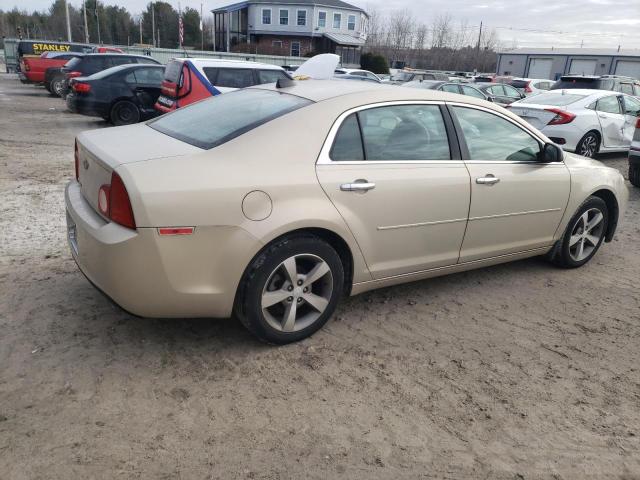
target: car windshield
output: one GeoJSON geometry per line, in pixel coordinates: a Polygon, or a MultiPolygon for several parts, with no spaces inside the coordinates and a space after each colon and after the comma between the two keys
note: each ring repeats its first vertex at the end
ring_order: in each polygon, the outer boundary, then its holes
{"type": "Polygon", "coordinates": [[[555,106],[565,106],[576,102],[586,97],[586,95],[555,93],[545,93],[536,95],[520,100],[517,104],[522,104],[526,103],[555,106]]]}
{"type": "Polygon", "coordinates": [[[406,72],[399,72],[397,73],[391,77],[391,80],[396,81],[406,82],[412,79],[414,75],[406,72]]]}
{"type": "Polygon", "coordinates": [[[147,124],[152,128],[160,132],[187,143],[205,149],[210,149],[229,141],[267,122],[312,103],[310,100],[288,94],[272,91],[257,89],[247,89],[233,92],[211,98],[177,110],[170,114],[163,116],[147,124]]]}

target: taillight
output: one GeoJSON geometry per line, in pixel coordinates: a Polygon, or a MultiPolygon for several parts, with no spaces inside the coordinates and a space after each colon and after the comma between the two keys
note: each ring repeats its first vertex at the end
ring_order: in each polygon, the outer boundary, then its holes
{"type": "Polygon", "coordinates": [[[73,90],[78,93],[86,93],[90,92],[91,88],[91,85],[87,83],[79,82],[74,82],[72,85],[73,90]]]}
{"type": "Polygon", "coordinates": [[[128,228],[135,229],[136,226],[131,204],[127,190],[121,178],[117,173],[113,172],[111,178],[111,185],[101,185],[98,194],[98,207],[101,213],[114,222],[128,228]]]}
{"type": "Polygon", "coordinates": [[[555,114],[555,115],[546,125],[557,125],[566,124],[571,122],[575,119],[576,115],[569,112],[565,111],[555,108],[549,108],[544,110],[555,114]]]}
{"type": "Polygon", "coordinates": [[[532,82],[528,82],[525,87],[525,92],[528,93],[532,93],[533,91],[530,86],[530,83],[532,82]]]}
{"type": "Polygon", "coordinates": [[[638,118],[636,122],[636,128],[639,129],[640,129],[640,118],[638,118]]]}
{"type": "Polygon", "coordinates": [[[75,174],[76,180],[80,181],[79,180],[79,149],[77,140],[75,140],[74,154],[75,166],[75,174]]]}

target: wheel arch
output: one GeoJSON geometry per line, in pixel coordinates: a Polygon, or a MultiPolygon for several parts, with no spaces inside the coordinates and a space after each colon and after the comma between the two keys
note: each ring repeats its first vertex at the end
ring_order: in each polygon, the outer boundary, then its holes
{"type": "Polygon", "coordinates": [[[605,203],[607,207],[609,215],[609,220],[605,237],[605,242],[611,242],[617,228],[619,213],[619,205],[616,196],[610,189],[603,188],[593,192],[591,195],[602,199],[605,203]]]}
{"type": "Polygon", "coordinates": [[[282,238],[300,235],[313,235],[325,241],[335,249],[341,260],[344,270],[344,289],[343,294],[348,297],[352,290],[354,270],[354,260],[353,253],[346,240],[340,235],[333,231],[326,228],[318,227],[301,227],[281,234],[271,239],[262,246],[249,261],[242,274],[236,290],[234,302],[234,311],[244,294],[245,282],[245,278],[255,259],[259,256],[273,244],[282,240],[282,238]]]}

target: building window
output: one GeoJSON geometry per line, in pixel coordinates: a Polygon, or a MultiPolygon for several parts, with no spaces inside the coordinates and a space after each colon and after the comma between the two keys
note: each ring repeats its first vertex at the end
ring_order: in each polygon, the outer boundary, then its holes
{"type": "Polygon", "coordinates": [[[281,9],[279,13],[279,24],[282,25],[288,25],[289,21],[289,11],[287,10],[283,10],[281,9]]]}
{"type": "Polygon", "coordinates": [[[282,40],[273,40],[272,43],[272,47],[278,48],[282,48],[283,44],[282,40]]]}
{"type": "Polygon", "coordinates": [[[291,56],[294,57],[299,57],[300,55],[300,42],[291,42],[291,56]]]}
{"type": "Polygon", "coordinates": [[[306,26],[307,12],[306,10],[298,10],[297,13],[297,25],[300,26],[306,26]]]}
{"type": "Polygon", "coordinates": [[[333,16],[333,28],[336,29],[340,29],[341,27],[341,14],[339,13],[334,13],[333,16]]]}
{"type": "Polygon", "coordinates": [[[325,28],[326,26],[327,12],[321,11],[319,11],[318,16],[318,27],[325,28]]]}
{"type": "Polygon", "coordinates": [[[354,15],[349,15],[348,18],[348,30],[354,31],[355,30],[356,22],[356,16],[354,15]]]}
{"type": "Polygon", "coordinates": [[[262,9],[262,24],[269,25],[271,24],[271,9],[262,9]]]}

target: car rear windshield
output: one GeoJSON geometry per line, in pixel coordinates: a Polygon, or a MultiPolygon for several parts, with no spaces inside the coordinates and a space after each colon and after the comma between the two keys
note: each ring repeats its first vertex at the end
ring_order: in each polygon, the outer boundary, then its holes
{"type": "Polygon", "coordinates": [[[552,90],[563,89],[588,89],[611,90],[614,88],[614,81],[610,79],[584,78],[564,78],[557,81],[551,88],[552,90]]]}
{"type": "Polygon", "coordinates": [[[517,89],[524,89],[528,86],[529,82],[528,80],[511,80],[511,81],[507,83],[517,89]]]}
{"type": "Polygon", "coordinates": [[[204,149],[210,149],[229,141],[261,125],[312,103],[310,100],[284,93],[257,89],[247,89],[220,95],[178,110],[170,114],[161,117],[148,124],[151,128],[182,141],[204,149]]]}
{"type": "Polygon", "coordinates": [[[80,62],[81,61],[81,57],[77,57],[68,61],[64,66],[64,68],[70,69],[74,69],[80,62]]]}
{"type": "Polygon", "coordinates": [[[524,98],[518,102],[518,104],[529,103],[534,104],[554,106],[565,106],[577,102],[577,101],[586,97],[586,95],[572,94],[565,94],[557,92],[552,93],[544,93],[524,98]]]}

